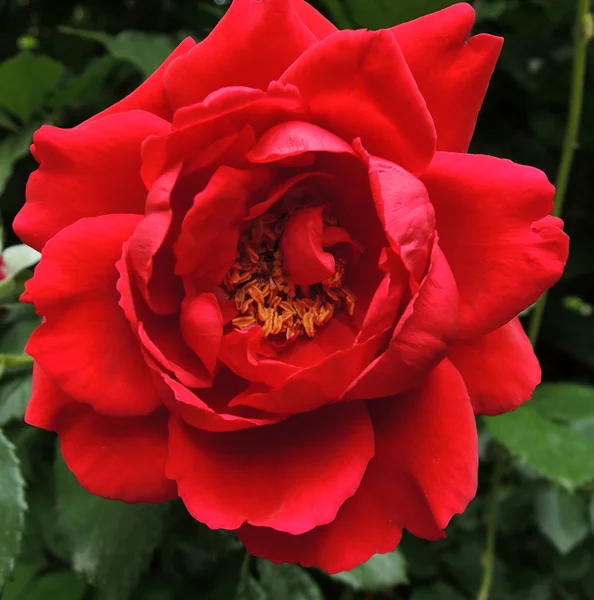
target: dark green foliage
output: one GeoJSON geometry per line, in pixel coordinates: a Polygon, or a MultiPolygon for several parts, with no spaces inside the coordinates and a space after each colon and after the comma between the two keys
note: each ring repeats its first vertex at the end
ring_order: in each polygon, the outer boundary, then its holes
{"type": "MultiPolygon", "coordinates": [[[[571,257],[564,278],[551,294],[538,349],[545,381],[530,404],[509,415],[481,420],[481,464],[479,494],[465,515],[454,518],[446,539],[429,543],[405,533],[399,552],[372,560],[355,570],[332,577],[296,566],[279,566],[247,556],[234,534],[212,531],[191,519],[179,501],[164,507],[132,506],[95,498],[83,490],[64,466],[53,434],[24,426],[23,417],[31,386],[31,365],[6,366],[0,382],[0,518],[0,595],[3,600],[335,600],[391,598],[395,600],[468,600],[476,597],[482,574],[488,503],[495,457],[506,466],[497,498],[496,557],[491,600],[594,600],[594,230],[594,69],[589,69],[583,123],[564,216],[572,240],[571,257]]],[[[0,208],[6,247],[18,243],[9,225],[24,201],[24,183],[36,164],[27,151],[34,131],[42,122],[71,127],[124,96],[144,79],[186,34],[201,40],[226,10],[212,0],[0,0],[0,208]]],[[[572,55],[571,32],[575,8],[572,0],[479,0],[477,30],[505,35],[505,47],[479,122],[472,150],[538,166],[555,179],[565,126],[572,55]]],[[[314,5],[343,27],[382,28],[451,4],[454,0],[315,0],[314,5]]],[[[29,306],[16,304],[26,272],[0,298],[0,355],[22,355],[27,339],[40,320],[29,306]]]]}

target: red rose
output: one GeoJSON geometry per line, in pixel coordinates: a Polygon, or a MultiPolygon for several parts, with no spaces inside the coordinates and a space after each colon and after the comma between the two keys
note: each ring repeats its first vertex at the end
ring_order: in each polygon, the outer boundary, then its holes
{"type": "Polygon", "coordinates": [[[467,40],[475,17],[466,3],[386,31],[339,31],[302,0],[235,0],[226,17],[203,43],[186,40],[144,85],[120,102],[72,130],[45,126],[35,135],[33,151],[41,166],[29,179],[26,204],[14,223],[20,237],[44,254],[25,295],[44,318],[27,348],[36,361],[34,392],[27,414],[28,423],[58,431],[65,459],[82,484],[93,493],[130,502],[161,502],[180,496],[192,515],[210,527],[236,530],[250,552],[277,561],[301,562],[334,572],[352,568],[376,553],[394,550],[404,527],[422,538],[439,539],[453,514],[462,512],[476,491],[477,441],[474,413],[496,414],[514,409],[530,396],[540,377],[539,365],[516,317],[560,277],[569,246],[560,220],[550,216],[554,190],[542,172],[494,157],[466,154],[481,103],[501,47],[501,39],[483,34],[467,40]]]}

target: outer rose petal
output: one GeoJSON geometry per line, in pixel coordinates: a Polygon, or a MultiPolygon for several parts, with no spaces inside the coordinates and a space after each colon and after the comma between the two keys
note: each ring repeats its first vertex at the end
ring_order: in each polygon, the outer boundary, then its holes
{"type": "Polygon", "coordinates": [[[280,78],[281,83],[296,85],[302,96],[309,104],[316,123],[341,137],[349,143],[360,137],[364,146],[373,154],[395,162],[414,174],[422,172],[429,163],[435,148],[435,129],[429,112],[398,46],[391,35],[386,32],[361,31],[342,31],[329,36],[305,52],[280,78]]]}
{"type": "Polygon", "coordinates": [[[28,405],[25,419],[28,424],[50,430],[55,429],[60,436],[65,460],[86,489],[101,496],[131,502],[163,502],[177,497],[175,482],[165,479],[165,463],[167,455],[167,413],[159,411],[147,417],[119,418],[101,416],[75,401],[54,384],[35,363],[33,377],[33,395],[28,405]]]}
{"type": "Polygon", "coordinates": [[[75,402],[72,398],[63,392],[42,370],[36,362],[33,369],[32,396],[27,406],[25,417],[25,422],[36,427],[52,431],[55,424],[55,420],[61,410],[66,406],[75,402]]]}
{"type": "Polygon", "coordinates": [[[121,100],[90,119],[90,121],[100,118],[109,114],[130,112],[131,110],[140,109],[152,113],[166,120],[171,121],[173,117],[173,112],[171,107],[167,101],[163,84],[163,78],[166,70],[171,63],[188,52],[197,45],[192,38],[188,37],[182,41],[172,53],[165,61],[146,81],[130,94],[121,100]]]}
{"type": "Polygon", "coordinates": [[[542,171],[488,156],[438,152],[428,170],[422,177],[436,211],[437,227],[441,246],[454,274],[460,295],[460,336],[465,339],[472,339],[501,327],[534,302],[561,276],[568,254],[568,239],[562,230],[562,221],[548,216],[553,208],[554,189],[542,171]]]}
{"type": "Polygon", "coordinates": [[[67,410],[57,418],[55,429],[60,437],[62,452],[66,463],[77,477],[82,486],[92,493],[106,498],[133,503],[144,502],[159,503],[174,499],[177,495],[175,482],[165,477],[168,443],[167,413],[164,409],[144,417],[108,417],[97,414],[90,409],[77,407],[71,411],[67,410]]]}
{"type": "Polygon", "coordinates": [[[81,220],[65,229],[48,242],[34,276],[27,284],[27,290],[38,312],[46,318],[30,338],[27,350],[56,384],[77,401],[89,404],[101,413],[115,415],[136,415],[152,413],[161,403],[153,385],[150,371],[141,353],[139,344],[123,311],[118,305],[119,297],[116,287],[118,274],[115,266],[122,252],[122,245],[131,234],[141,217],[136,215],[109,215],[81,220]]]}
{"type": "Polygon", "coordinates": [[[475,412],[493,416],[514,410],[524,402],[530,399],[534,390],[541,380],[541,370],[531,344],[518,318],[514,318],[511,322],[489,334],[473,341],[456,343],[450,350],[448,357],[460,372],[464,378],[475,412]]]}
{"type": "Polygon", "coordinates": [[[279,530],[299,534],[332,521],[343,502],[355,493],[374,450],[372,428],[364,403],[349,403],[294,417],[275,425],[221,434],[194,430],[173,417],[170,427],[170,457],[166,473],[178,482],[179,493],[190,513],[197,519],[212,528],[235,529],[247,522],[259,526],[269,526],[279,530]]]}
{"type": "Polygon", "coordinates": [[[276,564],[289,563],[298,563],[306,567],[318,567],[331,574],[350,570],[365,562],[374,554],[391,552],[397,547],[402,536],[402,526],[390,519],[392,511],[386,510],[387,503],[373,496],[374,492],[367,483],[370,475],[366,475],[355,495],[344,503],[334,521],[328,525],[318,527],[302,535],[293,535],[269,528],[244,525],[238,530],[238,536],[250,554],[268,559],[276,564]]]}
{"type": "Polygon", "coordinates": [[[468,3],[461,3],[396,27],[390,30],[397,40],[434,120],[437,133],[437,150],[466,152],[472,137],[478,114],[503,43],[503,38],[482,34],[469,38],[475,18],[474,9],[468,3]]]}
{"type": "Polygon", "coordinates": [[[185,56],[174,62],[167,70],[165,76],[165,88],[170,104],[176,109],[202,101],[211,91],[230,86],[246,86],[265,89],[271,81],[275,80],[311,45],[318,40],[298,17],[292,2],[285,0],[234,0],[226,14],[209,36],[185,56]]]}
{"type": "Polygon", "coordinates": [[[14,220],[14,229],[23,241],[40,251],[46,242],[62,229],[82,218],[116,213],[143,214],[147,191],[140,178],[141,156],[141,144],[146,137],[152,134],[165,134],[170,128],[169,124],[153,114],[140,111],[132,111],[111,116],[70,129],[62,129],[51,126],[44,126],[35,133],[32,150],[40,165],[39,169],[32,174],[27,185],[27,202],[14,220]]]}
{"type": "Polygon", "coordinates": [[[318,40],[320,40],[329,35],[336,32],[337,28],[328,20],[323,16],[312,6],[305,0],[292,0],[293,5],[300,19],[318,40]]]}
{"type": "Polygon", "coordinates": [[[477,433],[472,409],[462,379],[449,362],[445,361],[431,373],[424,386],[400,396],[368,403],[375,433],[376,452],[355,495],[344,504],[333,522],[296,537],[267,528],[244,526],[238,532],[248,551],[277,563],[298,562],[305,566],[317,566],[331,573],[349,570],[367,560],[374,554],[393,551],[400,540],[402,527],[419,536],[434,539],[444,536],[442,532],[454,514],[462,512],[476,493],[478,460],[477,433]]]}

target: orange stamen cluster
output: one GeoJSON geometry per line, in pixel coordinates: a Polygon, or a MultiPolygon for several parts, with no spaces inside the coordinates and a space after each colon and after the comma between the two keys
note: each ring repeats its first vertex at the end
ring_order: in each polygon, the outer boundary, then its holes
{"type": "Polygon", "coordinates": [[[311,338],[315,335],[316,330],[329,322],[337,310],[344,305],[351,316],[354,312],[356,298],[344,285],[344,262],[336,257],[336,271],[329,279],[311,286],[297,286],[283,268],[283,256],[280,243],[288,217],[269,213],[253,221],[252,228],[241,235],[236,260],[223,279],[223,286],[233,299],[240,315],[231,321],[237,328],[247,328],[256,324],[261,325],[263,337],[283,334],[288,339],[304,334],[311,338]]]}

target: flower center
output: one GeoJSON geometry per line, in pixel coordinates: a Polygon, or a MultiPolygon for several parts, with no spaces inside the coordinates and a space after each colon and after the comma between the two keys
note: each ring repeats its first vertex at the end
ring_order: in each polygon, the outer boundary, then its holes
{"type": "MultiPolygon", "coordinates": [[[[233,299],[240,315],[231,321],[238,328],[247,328],[255,324],[261,325],[264,338],[281,334],[288,340],[304,334],[311,338],[319,328],[327,324],[338,310],[345,308],[352,317],[354,312],[356,298],[344,285],[345,261],[335,256],[335,272],[329,279],[313,285],[295,285],[285,269],[281,241],[290,213],[280,215],[269,213],[254,220],[251,229],[241,234],[236,261],[223,279],[223,286],[233,299]]],[[[329,219],[325,219],[325,225],[336,225],[329,219]]]]}

